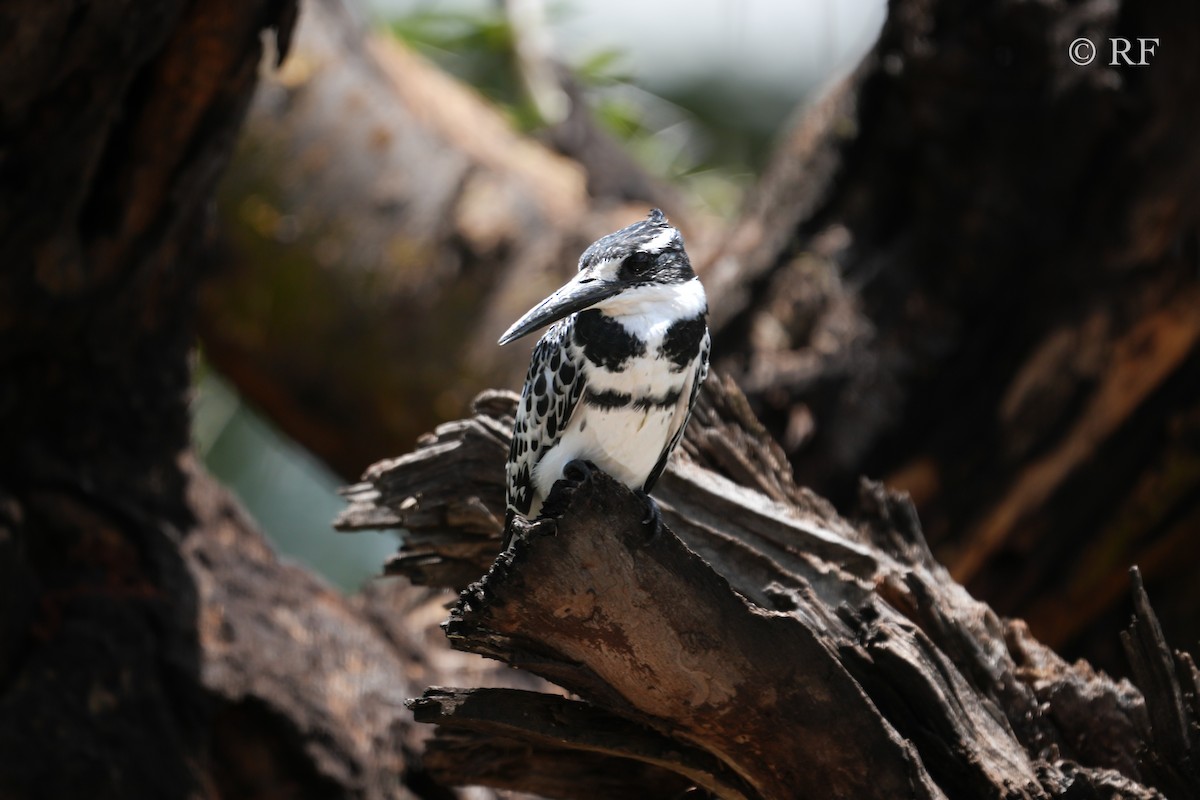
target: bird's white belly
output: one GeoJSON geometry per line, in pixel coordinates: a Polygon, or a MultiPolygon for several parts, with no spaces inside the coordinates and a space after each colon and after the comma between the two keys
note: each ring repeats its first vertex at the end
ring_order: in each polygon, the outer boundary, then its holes
{"type": "MultiPolygon", "coordinates": [[[[605,472],[631,488],[640,489],[656,465],[671,436],[670,426],[678,404],[639,406],[635,403],[617,408],[598,408],[581,399],[561,440],[536,465],[532,476],[537,496],[546,497],[567,463],[577,459],[590,461],[605,472]]],[[[661,398],[672,392],[681,393],[685,373],[671,373],[665,369],[662,359],[638,358],[630,361],[622,372],[614,373],[597,369],[589,372],[588,386],[591,390],[618,392],[634,398],[661,398]]]]}
{"type": "Polygon", "coordinates": [[[566,464],[577,459],[591,461],[602,470],[631,488],[640,488],[653,469],[667,443],[670,422],[675,409],[654,408],[647,410],[629,408],[606,410],[582,408],[558,443],[540,461],[534,469],[533,479],[538,495],[546,497],[554,483],[562,477],[562,471],[566,464]]]}

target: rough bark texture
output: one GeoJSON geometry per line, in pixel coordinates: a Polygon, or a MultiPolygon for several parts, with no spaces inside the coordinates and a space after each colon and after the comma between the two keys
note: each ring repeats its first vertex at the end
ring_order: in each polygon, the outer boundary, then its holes
{"type": "Polygon", "coordinates": [[[422,780],[410,757],[420,738],[401,702],[421,685],[424,670],[455,671],[447,659],[426,659],[418,625],[402,636],[383,623],[396,610],[443,600],[384,587],[351,602],[297,567],[282,565],[232,500],[194,465],[187,454],[189,364],[206,208],[254,87],[264,30],[274,28],[277,52],[284,52],[296,7],[291,2],[45,3],[7,2],[0,11],[0,292],[0,797],[74,798],[401,797],[422,780]]]}
{"type": "MultiPolygon", "coordinates": [[[[465,588],[445,627],[450,644],[542,676],[580,699],[508,690],[431,689],[412,703],[417,720],[440,724],[426,763],[446,782],[475,782],[565,797],[628,797],[642,786],[671,786],[664,770],[714,796],[737,798],[846,797],[1190,797],[1200,790],[1200,740],[1191,660],[1168,648],[1143,592],[1130,634],[1141,691],[1079,662],[1071,666],[1033,638],[1021,621],[1005,621],[967,594],[932,557],[908,498],[867,482],[861,486],[856,519],[847,521],[810,493],[792,488],[781,451],[762,436],[734,384],[716,379],[705,387],[702,415],[711,424],[689,427],[685,458],[672,462],[657,491],[670,530],[648,539],[643,501],[601,473],[556,486],[541,520],[522,531],[481,580],[465,588]],[[603,785],[564,784],[557,763],[566,751],[570,775],[608,774],[603,785]],[[745,455],[733,468],[721,466],[730,451],[745,455]]],[[[423,582],[457,587],[497,546],[504,440],[517,397],[490,392],[478,399],[474,417],[444,426],[411,455],[373,466],[364,483],[347,490],[353,502],[338,522],[342,528],[397,526],[414,531],[391,569],[423,582]]]]}
{"type": "Polygon", "coordinates": [[[177,540],[196,527],[177,459],[188,443],[186,398],[195,272],[186,259],[197,243],[207,199],[253,90],[263,29],[274,26],[285,43],[295,6],[273,2],[161,3],[131,15],[127,3],[6,3],[0,28],[0,261],[0,443],[0,789],[6,797],[181,797],[211,788],[206,771],[210,702],[202,683],[196,620],[199,598],[177,540]]]}
{"type": "Polygon", "coordinates": [[[1200,140],[1190,133],[1200,125],[1194,52],[1200,45],[1200,10],[1191,4],[1003,2],[893,4],[877,47],[857,72],[807,115],[778,152],[752,205],[705,277],[717,302],[715,353],[786,448],[801,482],[844,504],[863,473],[911,494],[936,550],[958,579],[1001,612],[1025,617],[1042,639],[1120,666],[1109,632],[1129,613],[1127,564],[1141,563],[1147,583],[1171,600],[1160,609],[1177,641],[1200,640],[1200,538],[1194,535],[1200,522],[1200,285],[1200,140]],[[1161,47],[1145,66],[1110,65],[1109,37],[1159,37],[1161,47]],[[1070,62],[1068,45],[1082,35],[1100,44],[1099,58],[1088,68],[1070,62]]]}

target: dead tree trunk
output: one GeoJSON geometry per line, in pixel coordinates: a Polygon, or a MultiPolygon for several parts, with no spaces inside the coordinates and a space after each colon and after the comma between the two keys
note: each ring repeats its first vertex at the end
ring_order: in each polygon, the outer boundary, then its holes
{"type": "Polygon", "coordinates": [[[386,597],[388,611],[421,603],[421,593],[378,590],[351,602],[297,567],[282,564],[230,497],[197,467],[188,453],[189,365],[207,207],[255,84],[264,33],[274,28],[278,52],[285,52],[295,8],[290,2],[47,3],[7,2],[0,11],[0,441],[0,797],[144,800],[252,797],[402,798],[417,737],[401,702],[414,690],[421,634],[374,622],[371,600],[386,597]]]}
{"type": "Polygon", "coordinates": [[[1185,3],[1030,3],[995,0],[978,4],[893,2],[879,42],[855,75],[807,115],[777,153],[753,202],[706,277],[716,304],[715,356],[747,393],[767,427],[784,444],[801,481],[842,504],[852,498],[859,475],[870,474],[912,494],[933,546],[958,579],[1002,612],[1024,617],[1045,641],[1118,666],[1110,632],[1130,613],[1127,564],[1140,562],[1148,583],[1171,600],[1159,610],[1179,641],[1200,641],[1200,467],[1200,142],[1200,75],[1194,67],[1200,42],[1200,7],[1185,3]],[[1138,37],[1158,38],[1160,48],[1142,66],[1113,58],[1111,40],[1138,43],[1138,37]],[[1071,62],[1070,44],[1081,36],[1097,43],[1099,57],[1087,67],[1071,62]]]}
{"type": "MultiPolygon", "coordinates": [[[[1126,638],[1141,690],[1077,663],[1070,665],[1032,638],[1023,622],[1003,619],[969,596],[931,556],[909,499],[870,482],[861,485],[856,518],[841,518],[826,502],[793,485],[783,453],[765,436],[732,382],[711,381],[686,439],[687,458],[671,465],[658,492],[670,530],[648,541],[643,506],[631,492],[598,472],[580,484],[559,483],[539,520],[479,580],[465,588],[445,627],[451,645],[539,675],[579,698],[499,689],[431,689],[412,703],[416,719],[440,725],[425,763],[448,783],[478,783],[563,797],[615,797],[677,793],[693,786],[725,798],[1200,797],[1200,677],[1188,655],[1169,651],[1139,583],[1135,591],[1138,615],[1126,638]]],[[[473,418],[441,426],[415,453],[373,466],[364,482],[348,490],[351,505],[338,523],[343,528],[394,526],[410,531],[390,570],[419,582],[459,588],[492,560],[503,515],[502,469],[516,396],[493,392],[480,397],[473,418]]]]}

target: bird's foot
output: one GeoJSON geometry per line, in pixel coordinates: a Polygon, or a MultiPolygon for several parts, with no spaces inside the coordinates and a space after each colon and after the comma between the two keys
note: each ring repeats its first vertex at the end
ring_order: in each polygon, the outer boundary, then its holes
{"type": "Polygon", "coordinates": [[[640,521],[650,531],[644,544],[648,545],[656,540],[663,530],[663,521],[661,509],[658,504],[647,492],[640,490],[635,490],[635,494],[645,502],[647,510],[647,516],[640,521]]]}
{"type": "Polygon", "coordinates": [[[575,491],[589,482],[594,474],[600,471],[594,462],[577,459],[566,463],[562,470],[562,477],[554,483],[550,493],[542,507],[540,517],[555,518],[565,511],[566,507],[575,491]]]}
{"type": "Polygon", "coordinates": [[[580,459],[576,459],[569,462],[564,466],[562,474],[563,478],[575,484],[580,485],[587,482],[594,473],[598,471],[598,467],[591,461],[580,459]]]}

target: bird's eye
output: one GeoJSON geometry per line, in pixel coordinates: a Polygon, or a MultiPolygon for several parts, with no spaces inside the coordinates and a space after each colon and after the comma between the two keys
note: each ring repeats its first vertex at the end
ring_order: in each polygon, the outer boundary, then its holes
{"type": "Polygon", "coordinates": [[[635,276],[642,274],[655,263],[656,255],[642,251],[637,251],[626,258],[623,263],[623,270],[635,276]]]}

